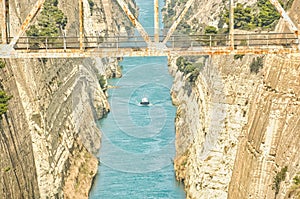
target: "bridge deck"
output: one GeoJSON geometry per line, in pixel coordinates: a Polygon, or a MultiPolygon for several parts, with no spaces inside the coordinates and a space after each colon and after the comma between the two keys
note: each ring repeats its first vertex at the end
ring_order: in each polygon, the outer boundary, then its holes
{"type": "Polygon", "coordinates": [[[69,58],[92,57],[128,57],[151,56],[168,56],[172,55],[185,56],[213,55],[224,55],[247,54],[281,54],[300,53],[299,48],[278,48],[278,46],[270,47],[255,47],[251,48],[243,47],[239,47],[233,50],[228,47],[214,47],[190,48],[186,49],[178,48],[161,50],[145,48],[135,49],[131,48],[109,49],[85,49],[83,52],[78,49],[70,50],[57,49],[43,50],[21,50],[13,51],[9,53],[1,53],[0,56],[2,58],[60,58],[69,58]]]}
{"type": "Polygon", "coordinates": [[[220,35],[202,35],[180,36],[172,36],[165,46],[163,43],[155,43],[149,47],[142,37],[106,37],[106,38],[90,36],[91,37],[85,37],[84,48],[80,49],[78,37],[59,37],[55,38],[47,37],[21,37],[16,45],[12,48],[7,45],[0,45],[0,58],[51,58],[84,57],[116,57],[139,56],[158,56],[181,55],[209,55],[242,54],[272,54],[299,53],[299,42],[293,33],[261,33],[257,34],[235,34],[234,49],[229,45],[229,36],[224,34],[220,35]]]}

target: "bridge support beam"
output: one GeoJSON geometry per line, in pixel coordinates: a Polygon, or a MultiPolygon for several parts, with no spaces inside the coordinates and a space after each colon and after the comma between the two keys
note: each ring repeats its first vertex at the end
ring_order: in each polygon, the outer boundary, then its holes
{"type": "MultiPolygon", "coordinates": [[[[281,5],[277,0],[270,0],[270,1],[275,7],[280,14],[287,23],[288,24],[288,28],[293,32],[298,39],[298,42],[300,42],[299,40],[300,40],[299,31],[298,29],[290,18],[281,5]]],[[[299,50],[300,48],[300,43],[299,44],[299,50]]]]}
{"type": "Polygon", "coordinates": [[[155,26],[154,35],[154,42],[157,43],[159,42],[159,2],[158,0],[154,0],[154,28],[155,26]]]}
{"type": "Polygon", "coordinates": [[[33,8],[27,16],[20,29],[18,33],[12,40],[9,45],[13,48],[19,39],[21,35],[22,36],[25,32],[30,24],[31,21],[36,15],[42,6],[44,4],[45,0],[38,0],[34,7],[33,8]]]}
{"type": "Polygon", "coordinates": [[[185,15],[188,10],[190,7],[194,2],[194,0],[188,0],[188,1],[184,7],[184,8],[180,15],[179,16],[172,25],[163,41],[164,44],[166,44],[169,39],[174,32],[180,22],[185,15]]]}
{"type": "Polygon", "coordinates": [[[143,27],[132,13],[129,9],[127,4],[123,1],[125,0],[117,0],[118,3],[128,17],[132,23],[136,28],[145,41],[148,45],[148,46],[152,44],[152,43],[148,34],[143,27]]]}
{"type": "Polygon", "coordinates": [[[229,41],[230,49],[233,50],[234,48],[234,0],[228,0],[230,1],[229,4],[229,41]]]}
{"type": "Polygon", "coordinates": [[[7,44],[8,32],[7,28],[8,20],[8,9],[7,4],[8,4],[7,0],[1,0],[0,11],[1,9],[1,22],[0,20],[1,26],[1,36],[2,42],[3,44],[7,44]]]}
{"type": "Polygon", "coordinates": [[[280,4],[277,0],[270,0],[270,1],[275,7],[280,14],[287,23],[290,30],[297,36],[299,35],[299,33],[298,29],[288,15],[280,4]]]}
{"type": "Polygon", "coordinates": [[[80,50],[83,51],[84,47],[83,42],[84,44],[84,24],[83,19],[84,21],[83,10],[83,0],[79,0],[79,42],[80,50]]]}

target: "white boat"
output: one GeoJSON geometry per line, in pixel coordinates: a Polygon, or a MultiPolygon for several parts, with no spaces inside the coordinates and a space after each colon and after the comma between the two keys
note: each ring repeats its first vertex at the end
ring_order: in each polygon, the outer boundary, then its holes
{"type": "Polygon", "coordinates": [[[142,105],[149,105],[150,103],[148,99],[148,98],[145,97],[141,99],[143,100],[139,103],[142,105]]]}

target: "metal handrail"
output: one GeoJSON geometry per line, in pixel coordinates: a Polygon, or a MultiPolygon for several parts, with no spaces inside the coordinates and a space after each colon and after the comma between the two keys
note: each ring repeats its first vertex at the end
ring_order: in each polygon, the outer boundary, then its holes
{"type": "MultiPolygon", "coordinates": [[[[236,47],[241,46],[268,46],[272,45],[277,46],[285,46],[287,47],[298,44],[298,40],[293,33],[272,33],[259,33],[237,34],[233,35],[235,36],[234,44],[236,47]]],[[[19,38],[19,39],[15,46],[15,49],[26,49],[30,50],[43,49],[75,49],[79,48],[79,36],[71,36],[45,37],[47,36],[35,37],[31,36],[27,37],[24,36],[19,38]]],[[[229,34],[197,34],[195,35],[190,35],[186,36],[180,35],[173,35],[170,40],[165,45],[170,48],[182,48],[215,47],[229,47],[229,34]]],[[[114,36],[104,37],[91,35],[91,36],[84,36],[84,48],[147,48],[147,44],[144,40],[142,36],[114,36]]],[[[154,36],[150,36],[151,39],[154,39],[154,36]]],[[[12,37],[7,39],[11,41],[12,37]]]]}

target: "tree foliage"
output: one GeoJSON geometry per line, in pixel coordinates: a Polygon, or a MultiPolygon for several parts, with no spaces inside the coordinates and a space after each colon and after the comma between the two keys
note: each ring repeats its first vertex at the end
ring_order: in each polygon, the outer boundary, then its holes
{"type": "Polygon", "coordinates": [[[260,10],[257,17],[257,21],[256,23],[258,27],[271,28],[274,26],[274,22],[278,20],[280,18],[280,14],[279,13],[269,0],[258,0],[258,6],[260,10]]]}
{"type": "MultiPolygon", "coordinates": [[[[279,13],[276,9],[270,2],[269,0],[258,0],[257,4],[254,7],[246,6],[240,3],[237,3],[236,7],[234,9],[234,28],[238,29],[247,30],[251,30],[256,28],[259,27],[263,29],[269,29],[273,28],[280,17],[279,13]]],[[[229,10],[226,10],[223,14],[221,18],[225,23],[229,24],[229,10]]]]}
{"type": "Polygon", "coordinates": [[[57,7],[58,3],[58,0],[46,0],[43,8],[37,19],[37,24],[31,26],[27,32],[26,30],[26,34],[29,36],[43,36],[54,37],[59,36],[60,32],[60,29],[64,29],[67,23],[67,19],[62,11],[57,7]]]}

